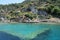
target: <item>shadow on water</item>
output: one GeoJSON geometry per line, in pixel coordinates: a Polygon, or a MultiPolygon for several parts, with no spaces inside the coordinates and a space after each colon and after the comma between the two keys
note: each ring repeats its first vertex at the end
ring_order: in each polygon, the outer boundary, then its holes
{"type": "Polygon", "coordinates": [[[51,30],[48,30],[44,31],[44,32],[39,34],[34,38],[31,40],[47,40],[47,37],[48,39],[50,32],[51,34],[51,30]]]}
{"type": "Polygon", "coordinates": [[[19,37],[15,36],[12,35],[5,32],[0,31],[0,40],[21,40],[19,37]]]}

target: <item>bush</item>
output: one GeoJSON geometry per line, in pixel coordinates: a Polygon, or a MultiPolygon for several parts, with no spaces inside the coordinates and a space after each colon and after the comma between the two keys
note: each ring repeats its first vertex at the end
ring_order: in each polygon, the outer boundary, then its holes
{"type": "Polygon", "coordinates": [[[55,6],[52,11],[52,15],[57,16],[55,17],[59,17],[60,15],[60,8],[57,6],[55,6]]]}
{"type": "Polygon", "coordinates": [[[31,19],[36,18],[37,18],[38,15],[36,14],[31,13],[27,13],[26,15],[25,13],[25,16],[31,19]]]}
{"type": "Polygon", "coordinates": [[[54,7],[54,5],[48,5],[45,9],[47,12],[51,14],[51,11],[54,7]]]}
{"type": "Polygon", "coordinates": [[[57,6],[52,5],[48,5],[45,9],[49,14],[55,17],[60,17],[60,8],[57,6]]]}

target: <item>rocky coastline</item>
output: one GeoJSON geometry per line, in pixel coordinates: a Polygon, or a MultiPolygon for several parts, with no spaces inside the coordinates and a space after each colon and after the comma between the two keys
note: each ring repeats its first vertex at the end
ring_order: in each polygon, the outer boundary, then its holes
{"type": "Polygon", "coordinates": [[[20,21],[12,20],[4,20],[0,21],[0,23],[60,23],[60,19],[58,18],[52,18],[48,19],[41,19],[29,20],[18,20],[20,21]]]}

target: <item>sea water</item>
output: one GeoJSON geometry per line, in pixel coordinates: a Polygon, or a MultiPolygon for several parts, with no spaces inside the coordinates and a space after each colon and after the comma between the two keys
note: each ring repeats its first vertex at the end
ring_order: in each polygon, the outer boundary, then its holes
{"type": "Polygon", "coordinates": [[[35,40],[36,37],[36,40],[60,40],[60,25],[59,24],[41,24],[41,23],[37,23],[35,24],[35,23],[0,23],[0,40],[23,40],[24,38],[26,40],[30,39],[30,40],[35,40]],[[49,29],[50,32],[49,33],[48,32],[44,34],[44,32],[45,30],[49,29]],[[8,35],[13,35],[13,36],[10,36],[10,39],[9,36],[8,36],[8,38],[4,39],[5,37],[7,37],[7,35],[6,34],[8,34],[8,35]],[[38,36],[38,39],[37,36],[38,34],[42,33],[43,34],[38,36]],[[46,36],[46,37],[43,37],[43,36],[46,36]],[[46,34],[48,34],[48,36],[46,34]],[[15,38],[13,38],[15,36],[15,38]],[[16,37],[18,37],[17,39],[16,37]],[[18,39],[19,37],[20,39],[18,39]],[[3,38],[4,37],[4,38],[3,38]],[[16,38],[16,39],[15,38],[16,38]]]}

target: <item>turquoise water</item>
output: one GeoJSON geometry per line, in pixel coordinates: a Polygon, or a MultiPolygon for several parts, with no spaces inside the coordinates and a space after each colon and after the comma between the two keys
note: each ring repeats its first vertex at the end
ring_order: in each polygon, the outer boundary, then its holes
{"type": "MultiPolygon", "coordinates": [[[[26,38],[31,39],[36,38],[36,36],[44,31],[44,30],[49,29],[50,29],[50,33],[48,33],[48,35],[45,40],[60,40],[60,25],[58,24],[40,24],[36,23],[38,24],[30,23],[13,23],[15,24],[11,23],[9,24],[7,23],[5,24],[0,24],[0,31],[7,32],[5,33],[11,34],[18,37],[23,39],[26,38]]],[[[41,39],[36,39],[39,40],[41,39]]],[[[41,40],[43,40],[42,38],[41,40]]],[[[42,35],[41,34],[41,36],[42,36],[42,35]]]]}

